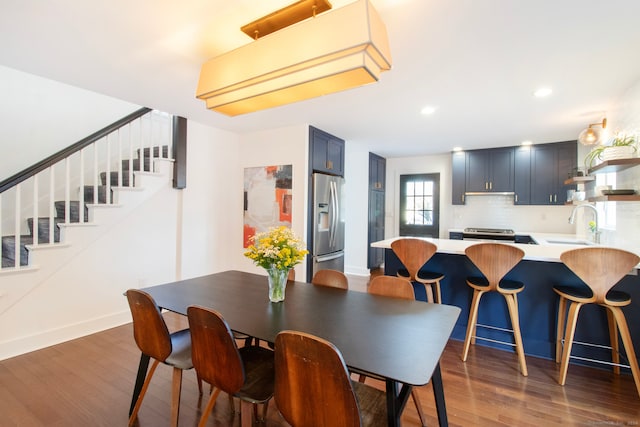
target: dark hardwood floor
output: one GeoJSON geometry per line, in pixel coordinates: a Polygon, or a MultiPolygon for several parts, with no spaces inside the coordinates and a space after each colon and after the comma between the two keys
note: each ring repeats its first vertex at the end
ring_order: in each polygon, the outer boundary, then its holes
{"type": "MultiPolygon", "coordinates": [[[[595,426],[602,425],[631,426],[640,425],[640,400],[630,375],[615,376],[609,371],[570,365],[566,387],[559,386],[556,381],[558,369],[554,362],[528,356],[529,377],[520,376],[516,356],[510,353],[479,346],[472,348],[467,363],[460,361],[461,342],[450,341],[441,362],[449,422],[453,426],[595,426]]],[[[132,328],[129,324],[0,362],[0,426],[125,426],[139,357],[139,352],[132,337],[132,328]]],[[[171,369],[160,364],[141,409],[138,425],[152,427],[168,425],[171,389],[171,369]]],[[[180,414],[180,426],[196,426],[208,394],[202,400],[198,395],[194,371],[186,371],[184,377],[180,414]]],[[[206,426],[226,426],[239,425],[237,416],[233,415],[227,398],[221,396],[206,426]]],[[[420,397],[429,425],[437,425],[431,385],[418,388],[420,397]]],[[[402,416],[403,426],[419,426],[417,411],[410,400],[402,416]]],[[[287,426],[271,402],[266,426],[287,426]]],[[[186,326],[185,318],[169,313],[164,315],[171,330],[186,326]]],[[[350,285],[354,290],[366,291],[367,278],[350,276],[350,285]]]]}

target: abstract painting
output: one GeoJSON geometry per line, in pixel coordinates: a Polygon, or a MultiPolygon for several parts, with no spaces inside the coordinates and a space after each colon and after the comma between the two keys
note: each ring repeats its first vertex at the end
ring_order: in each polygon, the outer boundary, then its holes
{"type": "Polygon", "coordinates": [[[292,213],[292,165],[273,166],[244,168],[244,220],[243,247],[247,248],[250,244],[250,238],[257,233],[266,231],[271,227],[283,226],[291,227],[292,213]]]}

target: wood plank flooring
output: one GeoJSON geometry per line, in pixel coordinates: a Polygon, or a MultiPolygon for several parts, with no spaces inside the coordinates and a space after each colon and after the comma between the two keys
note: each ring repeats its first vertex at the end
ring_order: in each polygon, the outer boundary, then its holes
{"type": "MultiPolygon", "coordinates": [[[[441,362],[449,422],[453,426],[595,426],[602,425],[633,426],[640,425],[640,400],[630,375],[615,376],[610,371],[570,365],[566,386],[559,386],[556,381],[558,366],[551,361],[528,356],[529,377],[521,377],[515,354],[479,346],[472,347],[468,361],[464,364],[460,359],[462,342],[450,341],[441,362]]],[[[0,427],[19,426],[125,426],[139,357],[129,324],[0,362],[0,427]]],[[[168,425],[171,389],[171,369],[160,364],[140,411],[138,425],[152,427],[168,425]]],[[[199,397],[194,371],[187,371],[184,375],[180,414],[180,426],[196,426],[208,396],[199,397]]],[[[221,396],[206,426],[239,426],[239,419],[231,409],[227,397],[221,396]]],[[[420,397],[429,425],[438,425],[431,386],[419,387],[420,397]]],[[[409,401],[402,417],[402,426],[418,426],[419,422],[413,402],[409,401]]],[[[271,402],[266,426],[287,426],[271,402]]],[[[186,326],[185,318],[172,314],[165,314],[171,330],[186,326]]],[[[351,289],[365,291],[368,278],[349,276],[351,289]]]]}

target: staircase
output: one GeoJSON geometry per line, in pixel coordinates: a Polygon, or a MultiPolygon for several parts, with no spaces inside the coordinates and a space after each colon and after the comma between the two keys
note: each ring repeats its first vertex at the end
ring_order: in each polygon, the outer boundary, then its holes
{"type": "Polygon", "coordinates": [[[172,140],[170,116],[147,109],[137,111],[139,117],[128,117],[75,144],[75,149],[67,149],[68,153],[53,164],[39,167],[40,171],[8,188],[5,181],[3,190],[0,194],[0,222],[2,263],[0,267],[0,273],[32,268],[32,250],[40,245],[62,246],[64,241],[60,231],[61,225],[76,224],[91,224],[93,208],[100,206],[114,205],[114,189],[135,188],[138,173],[153,172],[156,160],[161,159],[172,161],[170,144],[172,140]],[[123,158],[127,154],[133,154],[132,158],[123,158]]]}

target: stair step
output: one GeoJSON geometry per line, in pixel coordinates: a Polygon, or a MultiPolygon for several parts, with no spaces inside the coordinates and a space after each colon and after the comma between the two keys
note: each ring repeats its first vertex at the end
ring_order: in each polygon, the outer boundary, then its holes
{"type": "MultiPolygon", "coordinates": [[[[70,222],[75,223],[80,222],[79,213],[79,201],[70,201],[70,222]]],[[[65,206],[65,201],[55,201],[54,204],[56,212],[56,218],[65,219],[65,215],[66,211],[65,206]]],[[[85,213],[84,217],[86,222],[88,215],[88,210],[86,206],[86,203],[93,203],[93,190],[91,193],[91,199],[89,200],[86,199],[86,193],[85,195],[85,213]]]]}
{"type": "MultiPolygon", "coordinates": [[[[122,160],[122,166],[123,174],[128,174],[129,168],[129,160],[122,160]]],[[[151,171],[151,166],[150,159],[151,158],[147,157],[144,160],[144,171],[151,171]]],[[[131,161],[133,165],[133,171],[139,171],[140,169],[140,160],[138,159],[134,159],[131,161]]]]}
{"type": "MultiPolygon", "coordinates": [[[[13,267],[15,264],[15,236],[2,236],[1,240],[2,264],[3,267],[13,267]]],[[[25,246],[34,242],[32,236],[20,236],[20,265],[25,267],[28,263],[28,251],[25,246]]]]}
{"type": "MultiPolygon", "coordinates": [[[[51,243],[49,239],[50,225],[49,217],[39,217],[38,220],[38,243],[51,243]]],[[[60,230],[57,224],[64,222],[64,218],[54,218],[54,242],[60,242],[60,230]]],[[[27,223],[31,236],[33,236],[33,218],[28,218],[27,223]]]]}
{"type": "MultiPolygon", "coordinates": [[[[84,202],[90,204],[94,203],[94,186],[90,185],[86,185],[84,188],[84,202]]],[[[98,189],[98,203],[103,203],[103,204],[107,202],[106,192],[107,188],[103,185],[101,185],[97,187],[98,189]]],[[[109,199],[111,204],[113,201],[113,192],[112,190],[109,199]]]]}
{"type": "MultiPolygon", "coordinates": [[[[156,158],[160,157],[167,158],[168,158],[168,152],[169,148],[166,144],[161,147],[157,146],[152,147],[153,149],[153,157],[156,158]],[[159,155],[160,151],[160,148],[162,148],[162,156],[159,155]]],[[[150,154],[150,147],[146,147],[148,148],[144,148],[144,158],[148,158],[150,154]]],[[[135,150],[139,159],[140,157],[140,149],[135,150]]]]}
{"type": "MultiPolygon", "coordinates": [[[[118,172],[113,170],[110,174],[110,186],[119,186],[118,181],[118,172]]],[[[122,186],[126,187],[130,186],[129,181],[129,175],[128,170],[122,173],[122,186]]],[[[102,185],[106,185],[107,172],[101,172],[100,175],[100,180],[102,185]]],[[[134,184],[135,182],[135,176],[134,178],[134,184]]]]}

